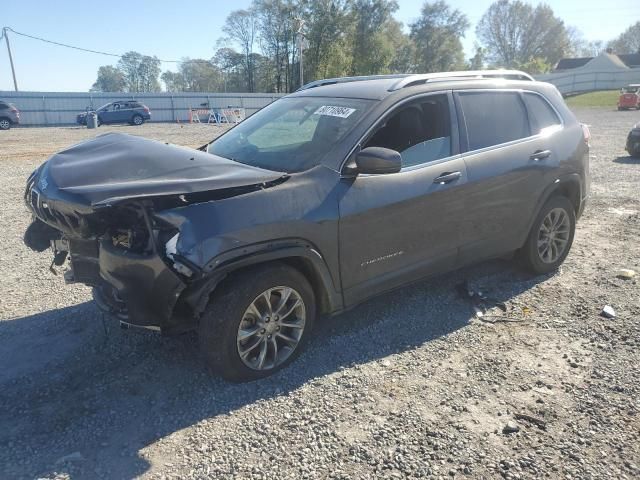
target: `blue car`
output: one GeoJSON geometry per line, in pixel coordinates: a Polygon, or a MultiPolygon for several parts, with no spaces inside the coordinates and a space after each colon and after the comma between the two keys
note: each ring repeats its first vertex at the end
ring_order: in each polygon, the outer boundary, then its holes
{"type": "MultiPolygon", "coordinates": [[[[133,100],[124,100],[109,103],[95,110],[98,118],[98,126],[105,124],[120,124],[141,125],[146,121],[150,121],[151,117],[149,108],[145,105],[133,100]]],[[[86,119],[87,111],[77,115],[77,123],[81,125],[86,125],[86,119]]]]}

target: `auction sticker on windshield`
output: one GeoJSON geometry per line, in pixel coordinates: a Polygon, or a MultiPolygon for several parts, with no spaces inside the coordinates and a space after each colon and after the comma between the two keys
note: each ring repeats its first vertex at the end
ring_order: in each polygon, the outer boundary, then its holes
{"type": "Polygon", "coordinates": [[[346,107],[334,106],[321,106],[313,113],[319,115],[332,116],[336,117],[345,118],[349,117],[352,113],[356,111],[356,109],[346,107]]]}

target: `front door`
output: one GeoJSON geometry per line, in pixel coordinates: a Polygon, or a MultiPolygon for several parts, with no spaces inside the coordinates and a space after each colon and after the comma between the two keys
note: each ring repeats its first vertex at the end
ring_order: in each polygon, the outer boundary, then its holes
{"type": "Polygon", "coordinates": [[[454,268],[460,239],[458,219],[464,207],[464,193],[467,177],[464,161],[458,153],[457,132],[452,135],[450,101],[446,94],[425,97],[400,107],[393,112],[363,145],[390,148],[401,153],[404,167],[398,174],[362,175],[341,181],[349,183],[340,201],[339,239],[341,274],[345,305],[352,305],[383,291],[391,289],[433,273],[454,268]]]}

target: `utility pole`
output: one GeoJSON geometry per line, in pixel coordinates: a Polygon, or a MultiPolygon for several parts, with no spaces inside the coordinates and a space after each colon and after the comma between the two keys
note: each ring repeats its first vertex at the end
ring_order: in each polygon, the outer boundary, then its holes
{"type": "Polygon", "coordinates": [[[13,78],[14,88],[17,93],[18,90],[17,82],[16,78],[15,69],[12,56],[8,34],[7,27],[3,27],[3,35],[5,39],[11,68],[13,78]]]}

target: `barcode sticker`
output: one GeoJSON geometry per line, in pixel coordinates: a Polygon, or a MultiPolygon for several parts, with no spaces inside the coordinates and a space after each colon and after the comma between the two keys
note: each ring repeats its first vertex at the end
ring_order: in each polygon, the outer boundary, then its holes
{"type": "Polygon", "coordinates": [[[345,118],[349,117],[352,113],[356,111],[356,109],[346,107],[334,106],[320,106],[313,114],[320,115],[332,116],[336,117],[345,118]]]}

